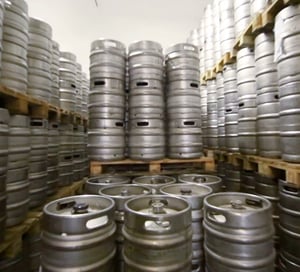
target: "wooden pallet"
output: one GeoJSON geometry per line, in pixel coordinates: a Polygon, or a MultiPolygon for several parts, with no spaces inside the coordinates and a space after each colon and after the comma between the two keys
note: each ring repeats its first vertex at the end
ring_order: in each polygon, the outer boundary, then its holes
{"type": "Polygon", "coordinates": [[[285,162],[280,159],[274,159],[268,158],[252,155],[245,155],[238,153],[228,153],[224,151],[219,151],[215,151],[215,159],[228,162],[234,165],[242,167],[242,169],[247,170],[251,170],[256,171],[260,174],[269,177],[279,177],[283,172],[283,177],[289,182],[293,183],[300,186],[300,164],[291,163],[285,162]]]}
{"type": "Polygon", "coordinates": [[[227,52],[218,63],[217,63],[213,69],[214,72],[216,73],[223,72],[224,67],[225,65],[234,63],[236,60],[236,50],[232,50],[231,52],[227,52]]]}
{"type": "Polygon", "coordinates": [[[90,161],[90,176],[97,176],[101,174],[105,173],[104,168],[106,166],[116,166],[125,165],[129,167],[133,165],[146,165],[148,168],[148,173],[155,174],[164,172],[162,170],[164,165],[171,164],[185,164],[191,167],[196,165],[200,165],[204,167],[204,171],[209,172],[213,172],[215,169],[215,162],[213,156],[208,156],[195,159],[187,159],[183,160],[175,159],[166,159],[147,162],[148,161],[140,161],[128,159],[120,161],[105,162],[103,161],[90,161]]]}
{"type": "MultiPolygon", "coordinates": [[[[0,254],[1,258],[11,258],[16,256],[20,253],[22,249],[23,239],[23,235],[27,233],[36,227],[39,223],[42,215],[42,210],[43,206],[36,208],[28,213],[26,220],[22,223],[16,226],[5,229],[5,233],[4,242],[0,243],[0,254]]],[[[60,188],[56,194],[48,198],[47,199],[46,203],[58,199],[69,196],[75,195],[81,193],[83,188],[84,180],[76,182],[69,186],[60,188]]]]}
{"type": "Polygon", "coordinates": [[[203,82],[208,81],[206,80],[211,80],[216,78],[216,72],[213,70],[208,70],[203,76],[202,74],[200,81],[203,82]]]}
{"type": "Polygon", "coordinates": [[[18,92],[4,86],[0,85],[0,106],[8,109],[11,114],[17,114],[28,115],[34,118],[43,118],[48,119],[52,121],[59,121],[64,119],[69,118],[72,123],[77,124],[87,125],[87,120],[77,113],[68,111],[57,107],[48,103],[35,98],[26,94],[18,92]]]}

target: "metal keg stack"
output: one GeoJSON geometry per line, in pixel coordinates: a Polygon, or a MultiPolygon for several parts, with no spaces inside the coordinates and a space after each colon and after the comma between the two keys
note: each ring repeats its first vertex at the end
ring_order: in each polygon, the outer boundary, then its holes
{"type": "Polygon", "coordinates": [[[233,46],[235,42],[235,31],[234,10],[234,0],[219,0],[220,14],[219,13],[220,19],[221,43],[221,51],[223,57],[226,53],[233,51],[232,50],[233,46]]]}
{"type": "Polygon", "coordinates": [[[30,136],[31,146],[29,164],[29,199],[30,197],[29,207],[33,208],[43,204],[46,199],[47,191],[47,167],[48,145],[48,122],[46,119],[36,118],[31,118],[30,122],[30,126],[31,134],[30,136]]]}
{"type": "Polygon", "coordinates": [[[73,133],[74,135],[73,129],[74,131],[74,125],[69,122],[62,122],[59,126],[59,153],[58,151],[59,157],[59,175],[58,186],[60,187],[67,186],[73,183],[74,179],[73,172],[74,166],[73,158],[74,140],[73,133]]]}
{"type": "Polygon", "coordinates": [[[250,0],[251,3],[250,8],[250,13],[252,18],[254,18],[259,14],[263,12],[269,4],[273,2],[275,0],[250,0]]]}
{"type": "Polygon", "coordinates": [[[57,41],[52,41],[52,45],[51,64],[50,68],[51,76],[51,89],[50,104],[54,105],[54,106],[58,107],[60,106],[59,95],[60,84],[59,71],[60,64],[59,61],[60,56],[59,43],[55,42],[57,41]]]}
{"type": "Polygon", "coordinates": [[[225,120],[225,105],[224,86],[224,77],[222,73],[217,73],[216,79],[217,97],[217,104],[218,118],[217,116],[218,122],[218,145],[219,149],[224,150],[226,150],[226,139],[225,120]]]}
{"type": "Polygon", "coordinates": [[[225,191],[228,192],[240,192],[241,190],[241,174],[240,167],[237,166],[230,163],[226,163],[225,166],[225,178],[223,183],[225,191]]]}
{"type": "Polygon", "coordinates": [[[207,86],[205,81],[205,84],[201,84],[200,87],[200,105],[201,117],[201,121],[202,127],[201,125],[203,136],[203,147],[206,148],[208,147],[208,136],[207,120],[208,116],[207,107],[207,86]]]}
{"type": "Polygon", "coordinates": [[[28,70],[28,83],[27,94],[31,96],[46,102],[50,102],[51,98],[52,85],[51,80],[51,73],[50,66],[51,68],[52,45],[52,29],[50,25],[40,20],[33,18],[29,18],[29,38],[27,58],[28,70]]]}
{"type": "Polygon", "coordinates": [[[256,100],[257,102],[257,134],[258,154],[264,157],[279,158],[281,157],[279,112],[280,112],[277,72],[277,67],[274,61],[274,36],[273,32],[259,34],[255,39],[255,66],[256,78],[257,96],[256,100]]]}
{"type": "Polygon", "coordinates": [[[214,12],[213,7],[210,3],[205,7],[204,16],[205,34],[204,51],[205,71],[212,70],[215,64],[215,35],[214,16],[214,12]]]}
{"type": "Polygon", "coordinates": [[[175,197],[157,195],[151,196],[136,197],[130,200],[125,203],[125,217],[124,226],[122,231],[124,238],[124,245],[123,256],[125,264],[125,271],[138,271],[149,272],[153,271],[186,272],[190,272],[192,267],[192,225],[191,208],[189,204],[183,199],[175,197]],[[168,257],[166,259],[166,252],[168,257]]]}
{"type": "Polygon", "coordinates": [[[6,226],[9,227],[19,224],[25,220],[26,218],[29,207],[29,181],[28,177],[29,171],[29,163],[31,146],[30,135],[30,126],[29,128],[30,119],[28,116],[20,115],[11,115],[9,119],[9,128],[8,151],[9,149],[8,158],[8,166],[6,178],[6,190],[7,194],[6,209],[7,216],[6,221],[6,226]]]}
{"type": "Polygon", "coordinates": [[[78,181],[84,178],[85,176],[85,170],[87,163],[88,165],[86,158],[86,152],[85,137],[84,126],[80,125],[74,125],[73,128],[73,181],[78,181]]]}
{"type": "Polygon", "coordinates": [[[4,238],[6,223],[7,214],[6,213],[6,202],[7,198],[6,191],[6,180],[8,165],[9,143],[9,112],[5,109],[0,107],[0,163],[0,206],[1,210],[0,215],[0,239],[1,243],[4,239],[4,238]]]}
{"type": "Polygon", "coordinates": [[[79,114],[82,114],[82,109],[83,111],[82,104],[83,97],[82,88],[82,66],[80,63],[76,63],[76,84],[75,82],[76,88],[75,108],[75,112],[79,114]]]}
{"type": "Polygon", "coordinates": [[[236,74],[237,76],[236,64],[229,64],[224,66],[223,70],[224,82],[224,92],[225,114],[225,139],[226,151],[231,152],[239,152],[238,133],[238,100],[237,81],[236,74]]]}
{"type": "Polygon", "coordinates": [[[280,124],[281,146],[282,159],[289,162],[300,163],[300,82],[300,66],[299,68],[300,54],[299,40],[300,34],[300,4],[289,6],[278,13],[276,17],[274,30],[275,36],[275,59],[277,63],[280,104],[280,124]]]}
{"type": "Polygon", "coordinates": [[[209,148],[216,149],[218,148],[218,122],[222,120],[218,120],[218,101],[217,90],[216,79],[211,79],[213,80],[207,80],[206,85],[207,83],[207,135],[206,133],[208,149],[209,148]]]}
{"type": "Polygon", "coordinates": [[[123,185],[117,185],[107,186],[99,190],[99,194],[106,197],[109,197],[114,200],[115,204],[115,222],[117,227],[115,240],[116,242],[117,250],[115,258],[116,259],[115,272],[124,272],[124,260],[122,254],[123,250],[124,238],[122,233],[122,229],[124,225],[125,215],[125,203],[129,200],[139,196],[151,195],[151,189],[145,186],[133,184],[125,184],[123,185]]]}
{"type": "Polygon", "coordinates": [[[165,121],[164,77],[164,59],[162,47],[159,43],[147,40],[130,43],[128,50],[128,58],[130,82],[130,88],[128,105],[129,109],[129,138],[128,140],[129,154],[130,159],[145,160],[155,160],[165,158],[166,152],[165,121]]]}
{"type": "Polygon", "coordinates": [[[240,36],[247,27],[251,21],[250,6],[251,8],[251,0],[234,0],[234,8],[235,28],[235,36],[238,37],[240,36]]]}
{"type": "Polygon", "coordinates": [[[200,30],[199,34],[200,44],[198,48],[199,48],[199,61],[200,75],[202,75],[206,72],[205,61],[205,51],[204,47],[205,43],[205,24],[204,19],[202,19],[200,25],[200,30]]]}
{"type": "Polygon", "coordinates": [[[237,53],[237,76],[238,98],[238,134],[239,150],[242,154],[253,155],[257,154],[257,134],[256,130],[257,110],[256,98],[257,94],[256,88],[255,65],[254,49],[246,47],[241,49],[237,53]]]}
{"type": "Polygon", "coordinates": [[[69,52],[64,52],[60,51],[59,66],[60,64],[59,71],[59,78],[60,82],[59,87],[60,87],[59,92],[60,108],[70,111],[75,111],[76,103],[76,57],[73,53],[69,52]]]}
{"type": "Polygon", "coordinates": [[[201,112],[199,82],[200,77],[199,68],[199,59],[197,47],[192,44],[177,44],[167,49],[166,52],[167,79],[168,80],[167,101],[168,127],[168,158],[196,158],[201,156],[203,148],[201,124],[201,112]]]}
{"type": "Polygon", "coordinates": [[[108,161],[124,159],[125,147],[125,131],[124,127],[125,109],[125,76],[126,50],[124,45],[119,41],[104,39],[95,40],[91,45],[90,62],[90,76],[89,109],[88,149],[89,159],[94,160],[108,161]]]}
{"type": "Polygon", "coordinates": [[[109,198],[101,196],[81,195],[83,196],[72,196],[53,201],[44,206],[42,219],[41,223],[42,233],[41,261],[42,271],[46,272],[55,271],[76,271],[80,270],[90,272],[95,271],[110,272],[114,271],[114,258],[116,251],[116,247],[114,242],[116,229],[114,218],[115,205],[113,200],[109,198]]]}
{"type": "Polygon", "coordinates": [[[88,118],[88,102],[89,84],[88,79],[86,73],[83,72],[82,75],[82,81],[81,79],[82,87],[82,116],[86,118],[88,118]]]}
{"type": "Polygon", "coordinates": [[[2,50],[1,71],[1,84],[2,84],[19,92],[26,93],[27,91],[27,78],[28,74],[27,67],[27,60],[28,34],[28,23],[29,25],[28,8],[27,3],[23,0],[11,0],[9,1],[5,1],[5,5],[3,25],[2,50]]]}
{"type": "Polygon", "coordinates": [[[221,46],[221,31],[220,10],[221,8],[219,2],[221,0],[214,0],[213,5],[213,10],[214,28],[214,65],[219,62],[222,57],[221,46]]]}
{"type": "Polygon", "coordinates": [[[256,176],[254,171],[246,170],[241,170],[240,177],[241,183],[241,187],[240,185],[241,192],[251,194],[255,194],[256,192],[255,193],[256,176]]]}
{"type": "MultiPolygon", "coordinates": [[[[2,52],[2,42],[3,32],[3,28],[4,12],[4,5],[5,1],[3,0],[1,0],[0,3],[0,30],[1,28],[0,33],[0,44],[1,42],[0,49],[0,62],[1,64],[2,52]]],[[[1,72],[1,67],[0,70],[1,72]]]]}
{"type": "Polygon", "coordinates": [[[48,130],[48,147],[47,168],[47,195],[51,195],[55,193],[56,192],[58,188],[59,172],[59,158],[60,142],[59,127],[59,123],[55,121],[49,121],[48,130]]]}
{"type": "Polygon", "coordinates": [[[287,182],[282,180],[279,183],[280,192],[279,190],[279,217],[280,239],[280,246],[279,267],[281,272],[295,272],[300,271],[300,255],[299,253],[300,241],[300,192],[299,187],[287,182]]]}
{"type": "Polygon", "coordinates": [[[237,271],[242,272],[251,271],[274,271],[274,261],[275,255],[272,238],[274,231],[272,223],[272,214],[270,202],[264,198],[248,194],[238,193],[218,193],[206,197],[204,201],[204,227],[205,241],[204,245],[206,261],[206,272],[227,271],[237,271]]]}
{"type": "Polygon", "coordinates": [[[192,272],[204,272],[204,258],[203,241],[204,239],[202,222],[203,218],[203,201],[205,197],[212,193],[212,189],[206,186],[202,186],[198,184],[175,184],[171,185],[167,185],[160,188],[160,192],[164,195],[178,197],[185,199],[190,205],[192,210],[192,228],[193,232],[192,241],[193,254],[192,263],[192,272]]]}

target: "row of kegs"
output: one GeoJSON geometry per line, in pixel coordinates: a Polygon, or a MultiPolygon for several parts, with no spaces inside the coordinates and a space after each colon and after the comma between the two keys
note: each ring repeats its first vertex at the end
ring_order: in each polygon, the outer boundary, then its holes
{"type": "Polygon", "coordinates": [[[91,46],[90,63],[91,90],[89,94],[89,137],[88,146],[90,158],[94,160],[118,160],[127,157],[140,160],[150,160],[161,159],[167,156],[171,158],[194,158],[202,155],[202,137],[200,113],[199,70],[199,58],[197,48],[190,44],[177,44],[167,49],[164,57],[162,46],[156,42],[147,40],[135,42],[129,45],[127,55],[125,46],[121,42],[113,40],[101,39],[93,42],[91,46]],[[128,78],[128,91],[126,94],[126,73],[128,78]]]}
{"type": "Polygon", "coordinates": [[[0,83],[19,92],[26,93],[31,96],[47,102],[53,105],[67,110],[76,112],[87,117],[87,106],[88,90],[89,86],[86,74],[82,73],[81,65],[76,61],[76,57],[73,53],[67,52],[60,52],[58,43],[52,40],[52,28],[49,24],[38,19],[28,17],[28,6],[25,0],[0,0],[0,27],[1,31],[0,38],[0,57],[1,63],[0,68],[1,70],[0,83]]]}
{"type": "Polygon", "coordinates": [[[237,63],[225,65],[222,73],[217,74],[216,79],[208,80],[205,85],[201,85],[201,110],[204,146],[210,148],[217,148],[231,152],[240,152],[244,154],[257,154],[264,157],[281,158],[285,161],[299,163],[300,159],[300,144],[299,140],[300,130],[299,116],[300,108],[300,89],[299,85],[300,71],[297,64],[299,60],[300,14],[300,4],[288,6],[276,15],[274,31],[261,33],[256,36],[254,43],[254,48],[246,47],[237,51],[237,63]]]}
{"type": "Polygon", "coordinates": [[[205,7],[203,19],[201,21],[199,27],[191,31],[187,41],[197,46],[199,50],[200,62],[200,71],[202,75],[208,70],[212,70],[216,63],[218,63],[225,54],[232,51],[234,45],[237,39],[243,32],[249,24],[251,20],[261,13],[274,1],[270,0],[214,0],[213,2],[205,7]]]}
{"type": "Polygon", "coordinates": [[[57,191],[58,187],[70,185],[73,181],[77,181],[88,175],[88,162],[86,148],[87,137],[83,126],[79,125],[66,124],[39,118],[33,118],[23,115],[10,115],[7,109],[0,108],[0,200],[1,211],[0,222],[0,240],[2,241],[4,236],[5,228],[14,226],[23,222],[26,218],[29,209],[37,207],[45,203],[46,197],[53,194],[57,191]]]}

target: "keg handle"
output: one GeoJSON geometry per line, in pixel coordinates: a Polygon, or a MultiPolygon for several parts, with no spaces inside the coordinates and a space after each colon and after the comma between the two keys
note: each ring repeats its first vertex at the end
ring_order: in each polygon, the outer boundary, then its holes
{"type": "Polygon", "coordinates": [[[227,222],[227,220],[226,216],[222,213],[218,211],[219,212],[215,211],[209,211],[209,209],[206,213],[206,215],[209,220],[218,224],[223,224],[227,222]]]}
{"type": "Polygon", "coordinates": [[[188,45],[184,45],[184,50],[196,51],[194,50],[196,49],[192,46],[188,45]]]}
{"type": "Polygon", "coordinates": [[[66,209],[73,208],[76,203],[76,201],[68,201],[66,202],[58,202],[56,208],[57,212],[58,211],[66,209]]]}
{"type": "Polygon", "coordinates": [[[145,87],[149,85],[150,84],[146,81],[139,81],[137,82],[136,83],[136,87],[145,87]]]}
{"type": "Polygon", "coordinates": [[[197,83],[192,83],[194,82],[190,83],[190,87],[194,88],[198,88],[199,86],[199,84],[197,83]]]}

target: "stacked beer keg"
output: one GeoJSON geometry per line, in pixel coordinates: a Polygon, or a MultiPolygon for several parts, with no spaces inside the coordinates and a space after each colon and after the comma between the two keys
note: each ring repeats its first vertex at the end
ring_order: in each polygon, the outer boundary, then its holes
{"type": "Polygon", "coordinates": [[[199,80],[200,76],[199,71],[199,59],[197,47],[190,44],[177,44],[167,49],[166,54],[167,78],[168,82],[167,99],[168,127],[168,157],[173,158],[193,158],[201,156],[203,145],[202,141],[200,96],[199,85],[199,80]]]}
{"type": "Polygon", "coordinates": [[[280,127],[282,159],[289,162],[300,163],[300,123],[299,119],[300,115],[300,69],[299,65],[300,55],[299,42],[300,30],[299,26],[300,18],[300,4],[296,5],[291,5],[284,9],[277,15],[274,29],[275,35],[275,57],[277,64],[279,85],[280,105],[280,127]]]}
{"type": "Polygon", "coordinates": [[[59,64],[60,64],[59,72],[60,82],[60,88],[59,93],[60,107],[67,110],[71,111],[75,111],[76,99],[76,57],[73,53],[69,52],[60,52],[59,64]]]}
{"type": "Polygon", "coordinates": [[[163,65],[164,59],[161,45],[156,42],[150,41],[139,41],[132,43],[129,47],[128,57],[130,84],[129,101],[129,139],[128,143],[129,151],[129,157],[133,159],[150,160],[160,159],[164,158],[166,153],[165,124],[164,82],[163,81],[164,69],[163,65]]]}
{"type": "Polygon", "coordinates": [[[280,142],[279,103],[279,98],[277,74],[277,69],[276,64],[274,61],[274,34],[270,32],[268,33],[260,33],[255,39],[255,69],[256,75],[257,99],[257,132],[258,154],[265,157],[281,157],[280,142]]]}
{"type": "Polygon", "coordinates": [[[1,62],[2,54],[2,43],[3,31],[3,27],[4,11],[4,0],[0,1],[0,30],[1,28],[0,33],[0,45],[1,43],[0,48],[0,60],[1,62]]]}
{"type": "Polygon", "coordinates": [[[226,144],[225,139],[226,141],[225,124],[225,106],[224,87],[224,77],[222,73],[218,73],[216,77],[217,98],[217,102],[218,120],[218,145],[219,149],[224,150],[226,149],[226,144]]]}
{"type": "Polygon", "coordinates": [[[58,107],[59,107],[60,104],[59,99],[59,88],[60,84],[59,79],[60,81],[59,74],[59,69],[60,65],[59,61],[60,53],[59,49],[59,45],[57,42],[53,41],[52,40],[52,45],[51,64],[50,70],[51,72],[51,92],[50,103],[55,106],[58,107]]]}
{"type": "Polygon", "coordinates": [[[214,0],[213,5],[213,11],[214,29],[214,65],[219,62],[222,56],[221,47],[221,28],[220,13],[221,7],[219,4],[219,0],[214,0]]]}
{"type": "Polygon", "coordinates": [[[207,133],[208,135],[207,128],[207,85],[205,84],[201,84],[200,87],[200,101],[201,119],[202,126],[203,140],[203,147],[206,148],[208,147],[208,138],[207,133]]]}
{"type": "Polygon", "coordinates": [[[85,116],[83,117],[88,118],[88,98],[89,88],[89,84],[86,73],[83,72],[82,75],[82,81],[81,79],[82,87],[82,116],[85,116]]]}
{"type": "Polygon", "coordinates": [[[95,160],[119,160],[124,158],[125,146],[125,131],[124,127],[125,107],[125,93],[124,89],[125,79],[125,63],[126,53],[125,46],[119,41],[100,39],[93,42],[91,46],[90,63],[90,76],[89,109],[89,119],[88,146],[89,158],[95,160]]]}
{"type": "Polygon", "coordinates": [[[27,57],[28,69],[28,84],[27,93],[32,96],[44,101],[50,102],[51,98],[51,69],[50,71],[52,48],[52,29],[50,25],[40,20],[34,18],[30,18],[29,23],[29,40],[27,57]]]}
{"type": "Polygon", "coordinates": [[[251,0],[234,0],[234,8],[235,28],[235,36],[238,37],[239,37],[246,28],[250,22],[251,21],[250,8],[250,4],[251,0]]]}
{"type": "Polygon", "coordinates": [[[2,53],[1,72],[1,83],[6,86],[26,94],[27,88],[27,58],[28,36],[28,24],[29,20],[28,15],[28,4],[23,0],[13,0],[9,1],[5,1],[5,7],[3,25],[2,53]]]}
{"type": "Polygon", "coordinates": [[[237,75],[238,97],[239,108],[238,112],[239,116],[238,121],[238,129],[239,149],[241,153],[246,154],[257,154],[257,145],[256,122],[257,117],[256,94],[255,64],[254,49],[246,47],[241,49],[237,53],[237,75]]]}
{"type": "Polygon", "coordinates": [[[210,70],[214,67],[215,63],[215,39],[214,12],[212,4],[208,4],[205,9],[204,17],[205,31],[204,55],[205,59],[205,68],[206,70],[210,70]]]}
{"type": "Polygon", "coordinates": [[[75,102],[76,100],[75,108],[75,112],[80,113],[81,115],[82,109],[82,98],[83,100],[82,91],[82,67],[80,63],[76,63],[76,89],[75,102]]]}

